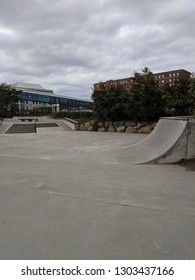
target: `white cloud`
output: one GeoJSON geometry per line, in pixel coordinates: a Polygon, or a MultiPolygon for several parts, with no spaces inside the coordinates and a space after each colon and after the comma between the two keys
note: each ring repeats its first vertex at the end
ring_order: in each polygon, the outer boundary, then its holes
{"type": "Polygon", "coordinates": [[[4,27],[0,26],[0,35],[3,36],[11,36],[15,35],[15,31],[9,28],[4,27]]]}

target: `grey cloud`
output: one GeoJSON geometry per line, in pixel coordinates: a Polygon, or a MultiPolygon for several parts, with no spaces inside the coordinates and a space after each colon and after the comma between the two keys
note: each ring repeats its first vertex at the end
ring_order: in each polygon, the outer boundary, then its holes
{"type": "Polygon", "coordinates": [[[193,33],[195,5],[194,0],[166,0],[162,1],[150,0],[145,1],[137,0],[97,0],[93,1],[85,0],[58,0],[54,1],[48,0],[36,0],[32,1],[20,0],[1,0],[0,32],[0,48],[1,70],[0,75],[2,82],[33,82],[42,84],[55,90],[56,94],[90,97],[93,83],[103,80],[119,78],[130,76],[134,71],[148,65],[153,71],[161,71],[179,68],[184,68],[190,71],[195,70],[195,64],[191,58],[195,55],[195,38],[193,33]]]}

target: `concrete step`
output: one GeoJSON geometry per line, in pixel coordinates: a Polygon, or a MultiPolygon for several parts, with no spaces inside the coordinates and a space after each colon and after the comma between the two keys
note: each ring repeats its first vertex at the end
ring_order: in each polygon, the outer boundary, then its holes
{"type": "Polygon", "coordinates": [[[36,129],[35,124],[14,124],[4,133],[7,134],[22,133],[36,133],[36,129]]]}
{"type": "Polygon", "coordinates": [[[36,123],[36,127],[39,128],[55,127],[59,127],[60,126],[56,123],[51,122],[49,123],[36,123]]]}

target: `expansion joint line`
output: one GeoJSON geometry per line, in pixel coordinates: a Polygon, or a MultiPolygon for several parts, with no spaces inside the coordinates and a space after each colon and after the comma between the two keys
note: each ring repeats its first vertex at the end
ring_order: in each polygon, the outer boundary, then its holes
{"type": "Polygon", "coordinates": [[[115,205],[123,207],[136,208],[145,210],[158,212],[163,213],[171,214],[173,215],[189,217],[189,216],[195,218],[195,215],[191,214],[185,214],[181,213],[171,212],[167,210],[156,209],[152,208],[135,205],[131,204],[127,204],[118,202],[107,201],[90,198],[88,198],[80,197],[63,193],[53,192],[49,191],[51,192],[48,193],[52,195],[63,196],[70,199],[82,200],[95,202],[99,203],[115,205]]]}

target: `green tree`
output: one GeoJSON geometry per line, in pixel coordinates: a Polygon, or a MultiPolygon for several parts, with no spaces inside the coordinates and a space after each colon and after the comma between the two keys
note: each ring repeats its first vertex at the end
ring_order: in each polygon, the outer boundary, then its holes
{"type": "Polygon", "coordinates": [[[164,115],[164,111],[165,109],[162,91],[160,89],[158,85],[155,81],[153,76],[151,72],[145,72],[142,74],[135,73],[135,75],[133,85],[131,91],[131,102],[129,102],[130,107],[131,106],[130,110],[132,111],[132,118],[136,121],[150,120],[157,119],[161,116],[164,115]]]}
{"type": "Polygon", "coordinates": [[[189,110],[189,114],[191,114],[195,115],[195,78],[191,78],[190,83],[190,85],[188,93],[189,97],[188,95],[189,110]]]}
{"type": "Polygon", "coordinates": [[[163,93],[164,91],[163,96],[165,103],[165,107],[166,115],[170,116],[174,116],[175,114],[175,110],[174,105],[175,107],[174,92],[174,87],[169,85],[170,84],[167,84],[164,86],[163,93]]]}
{"type": "Polygon", "coordinates": [[[10,86],[5,83],[1,83],[0,86],[0,116],[3,117],[9,116],[13,116],[17,109],[17,103],[19,100],[18,92],[16,92],[16,90],[11,88],[10,86]]]}
{"type": "Polygon", "coordinates": [[[99,89],[94,89],[92,96],[92,98],[94,102],[94,113],[96,118],[103,120],[124,120],[129,118],[129,113],[127,109],[127,105],[129,101],[129,92],[121,86],[114,86],[110,85],[102,84],[99,89]]]}
{"type": "Polygon", "coordinates": [[[181,77],[176,80],[174,85],[170,86],[166,85],[164,89],[164,97],[166,104],[166,108],[169,115],[181,115],[179,116],[186,115],[191,115],[194,104],[194,101],[193,84],[190,88],[190,79],[183,77],[181,77]]]}

